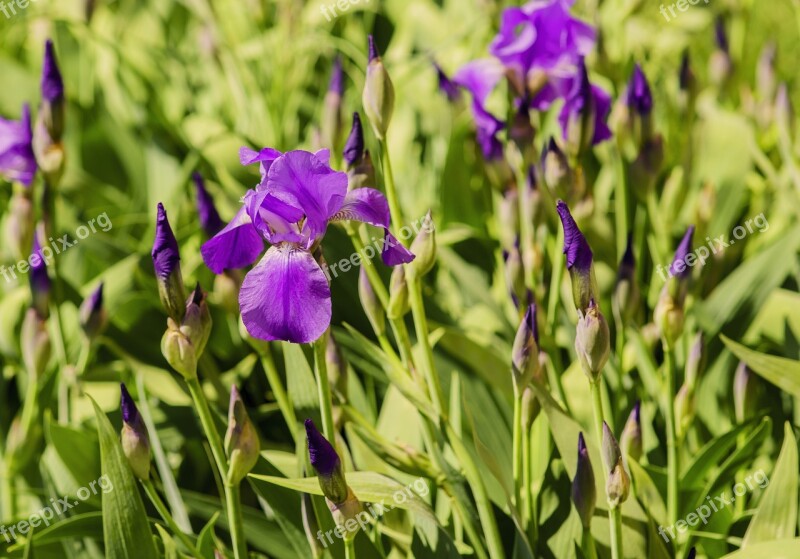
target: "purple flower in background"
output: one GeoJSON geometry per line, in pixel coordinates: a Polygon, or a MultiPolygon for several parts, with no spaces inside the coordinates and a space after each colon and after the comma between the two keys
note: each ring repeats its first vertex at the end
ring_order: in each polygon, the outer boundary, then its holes
{"type": "Polygon", "coordinates": [[[691,273],[691,269],[686,263],[686,257],[691,252],[693,235],[695,229],[694,224],[688,228],[675,253],[673,261],[669,269],[669,277],[676,276],[680,279],[687,278],[691,273]],[[678,265],[680,261],[683,265],[678,265]]]}
{"type": "Polygon", "coordinates": [[[715,21],[715,41],[717,45],[718,49],[726,53],[730,52],[729,51],[729,45],[727,36],[725,28],[725,24],[724,19],[720,16],[718,16],[715,21]]]}
{"type": "Polygon", "coordinates": [[[439,90],[445,95],[450,102],[456,102],[460,97],[460,92],[456,83],[451,80],[437,63],[433,61],[433,65],[436,70],[439,90]]]}
{"type": "Polygon", "coordinates": [[[195,172],[191,175],[196,187],[197,207],[201,226],[208,236],[213,236],[223,228],[224,224],[220,217],[214,204],[213,199],[206,189],[203,177],[199,172],[195,172]]]}
{"type": "Polygon", "coordinates": [[[488,161],[499,159],[503,153],[503,147],[496,134],[505,128],[504,123],[492,115],[485,107],[487,98],[504,74],[504,68],[491,59],[479,59],[471,62],[461,68],[453,78],[453,82],[467,89],[473,97],[471,108],[476,127],[477,141],[481,148],[484,158],[488,161]]]}
{"type": "Polygon", "coordinates": [[[343,154],[343,158],[348,168],[357,164],[363,157],[365,144],[364,141],[363,129],[359,114],[358,112],[354,112],[351,130],[344,147],[343,154]]]}
{"type": "Polygon", "coordinates": [[[57,61],[52,40],[47,39],[45,46],[45,51],[41,81],[41,90],[43,99],[52,104],[56,104],[63,100],[64,94],[64,88],[63,81],[57,61]]]}
{"type": "Polygon", "coordinates": [[[533,0],[521,7],[510,7],[503,11],[499,32],[488,49],[511,73],[512,79],[521,94],[524,90],[534,95],[533,106],[543,110],[557,97],[569,90],[569,83],[576,72],[578,61],[592,50],[595,42],[595,31],[591,26],[572,17],[569,10],[575,0],[533,0]]]}
{"type": "Polygon", "coordinates": [[[611,105],[611,98],[606,92],[590,83],[584,61],[579,62],[579,71],[578,78],[573,81],[572,88],[559,115],[559,122],[561,126],[564,139],[576,149],[581,149],[601,142],[611,137],[611,132],[607,125],[606,121],[611,105]]]}
{"type": "Polygon", "coordinates": [[[180,256],[177,242],[168,220],[163,204],[159,202],[157,208],[156,234],[151,254],[156,274],[160,279],[167,279],[173,273],[180,263],[180,256]]]}
{"type": "Polygon", "coordinates": [[[337,95],[341,98],[344,93],[344,76],[341,58],[338,54],[334,60],[329,83],[328,91],[337,95]]]}
{"type": "Polygon", "coordinates": [[[51,282],[47,270],[48,261],[43,254],[39,239],[39,232],[34,233],[31,255],[29,259],[30,265],[30,274],[29,279],[31,291],[33,299],[33,306],[41,317],[46,317],[48,313],[49,296],[51,287],[51,282]]]}
{"type": "Polygon", "coordinates": [[[653,103],[651,91],[647,79],[640,66],[636,64],[631,78],[626,91],[625,101],[628,107],[640,115],[648,115],[652,112],[653,103]]]}
{"type": "Polygon", "coordinates": [[[578,227],[571,214],[568,207],[565,202],[559,200],[557,203],[557,210],[561,220],[564,232],[564,242],[563,253],[567,255],[567,268],[571,270],[575,268],[579,271],[584,272],[588,272],[592,264],[593,254],[585,237],[578,227]]]}
{"type": "Polygon", "coordinates": [[[243,164],[260,163],[262,179],[255,189],[248,191],[243,199],[244,205],[230,223],[201,248],[205,264],[218,275],[225,269],[243,267],[253,263],[262,252],[264,239],[271,245],[262,259],[245,277],[239,296],[242,319],[249,333],[259,339],[306,343],[318,339],[330,325],[331,313],[330,289],[325,274],[313,254],[318,248],[330,222],[355,220],[384,229],[383,262],[391,266],[409,262],[415,257],[389,232],[390,216],[387,200],[379,191],[369,188],[360,188],[347,192],[347,175],[330,169],[328,149],[313,153],[298,150],[284,153],[268,148],[257,152],[243,147],[239,155],[243,164]]]}
{"type": "Polygon", "coordinates": [[[10,181],[18,181],[29,187],[34,178],[37,168],[36,162],[32,146],[32,137],[30,108],[26,103],[22,109],[21,119],[17,121],[7,120],[0,118],[0,175],[10,181]]]}

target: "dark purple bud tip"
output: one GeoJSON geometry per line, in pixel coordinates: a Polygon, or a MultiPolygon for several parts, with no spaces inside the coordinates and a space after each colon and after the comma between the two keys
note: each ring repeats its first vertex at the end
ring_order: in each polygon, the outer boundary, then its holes
{"type": "Polygon", "coordinates": [[[687,556],[687,559],[695,559],[696,557],[696,548],[694,547],[692,547],[687,556]]]}
{"type": "Polygon", "coordinates": [[[563,252],[567,257],[567,268],[572,269],[574,265],[579,271],[588,271],[592,264],[593,255],[588,243],[571,215],[568,207],[565,202],[559,200],[557,203],[557,210],[561,220],[564,233],[564,245],[563,252]]]}
{"type": "Polygon", "coordinates": [[[224,227],[224,223],[220,217],[214,203],[213,199],[207,190],[202,175],[198,172],[193,172],[192,178],[196,188],[197,208],[201,226],[208,236],[214,236],[224,227]]]}
{"type": "Polygon", "coordinates": [[[177,241],[171,228],[163,204],[159,202],[157,210],[156,233],[154,243],[151,254],[156,274],[160,278],[165,279],[169,277],[179,264],[180,260],[178,245],[177,241]]]}
{"type": "Polygon", "coordinates": [[[344,93],[344,79],[342,61],[340,55],[337,55],[333,62],[331,75],[329,84],[328,91],[337,94],[340,98],[344,93]]]}
{"type": "Polygon", "coordinates": [[[728,40],[725,28],[725,24],[724,20],[722,16],[718,16],[715,22],[715,38],[717,46],[719,49],[727,53],[729,51],[729,47],[728,40]]]}
{"type": "Polygon", "coordinates": [[[358,112],[354,112],[352,126],[343,151],[343,156],[345,161],[349,167],[353,166],[363,158],[364,152],[364,138],[361,120],[358,112]]]}
{"type": "Polygon", "coordinates": [[[669,276],[676,276],[681,279],[688,277],[691,273],[691,267],[687,265],[686,258],[691,251],[693,235],[695,228],[692,224],[687,230],[677,249],[672,263],[669,270],[669,276]],[[678,262],[683,262],[683,266],[677,266],[678,262]],[[677,272],[678,268],[680,268],[681,272],[677,272]]]}
{"type": "Polygon", "coordinates": [[[588,459],[588,451],[582,431],[579,435],[578,448],[578,460],[584,460],[588,459]]]}
{"type": "Polygon", "coordinates": [[[646,115],[651,113],[653,104],[652,96],[649,84],[645,75],[638,64],[636,64],[626,92],[626,103],[631,110],[641,115],[646,115]]]}
{"type": "Polygon", "coordinates": [[[135,404],[124,383],[120,383],[121,397],[121,409],[123,421],[127,424],[131,426],[139,422],[140,417],[139,412],[135,404]]]}
{"type": "Polygon", "coordinates": [[[536,169],[534,165],[529,165],[526,175],[526,183],[529,190],[536,190],[538,186],[538,182],[537,178],[536,169]]]}
{"type": "Polygon", "coordinates": [[[641,401],[637,400],[633,408],[632,413],[633,418],[637,425],[640,426],[641,424],[640,411],[641,405],[641,401]]]}
{"type": "Polygon", "coordinates": [[[680,89],[686,91],[693,81],[694,77],[692,72],[688,50],[685,50],[682,55],[679,76],[679,83],[680,89]]]}
{"type": "Polygon", "coordinates": [[[187,307],[191,305],[198,305],[202,304],[207,294],[203,291],[199,282],[197,282],[196,286],[191,293],[187,302],[187,307]]]}
{"type": "Polygon", "coordinates": [[[377,50],[373,36],[369,34],[368,39],[368,47],[369,57],[368,61],[371,62],[379,58],[379,54],[377,50]]]}
{"type": "Polygon", "coordinates": [[[304,423],[306,429],[309,455],[311,464],[320,477],[331,477],[340,465],[340,460],[334,448],[331,444],[318,430],[311,419],[306,419],[304,423]]]}
{"type": "Polygon", "coordinates": [[[437,73],[438,85],[440,91],[447,97],[450,102],[454,102],[460,98],[460,91],[458,86],[452,81],[438,64],[434,60],[433,65],[437,73]]]}
{"type": "Polygon", "coordinates": [[[31,255],[38,257],[29,259],[31,263],[30,279],[31,287],[35,294],[43,294],[49,292],[51,284],[47,269],[48,261],[43,255],[38,232],[34,232],[31,255]]]}
{"type": "Polygon", "coordinates": [[[58,66],[54,48],[52,41],[48,39],[45,44],[45,50],[42,74],[41,83],[42,96],[46,101],[53,102],[60,100],[64,94],[64,89],[62,77],[58,66]]]}
{"type": "Polygon", "coordinates": [[[89,296],[88,301],[88,305],[91,313],[93,314],[98,312],[102,309],[103,303],[103,293],[104,283],[101,282],[96,290],[89,296]]]}

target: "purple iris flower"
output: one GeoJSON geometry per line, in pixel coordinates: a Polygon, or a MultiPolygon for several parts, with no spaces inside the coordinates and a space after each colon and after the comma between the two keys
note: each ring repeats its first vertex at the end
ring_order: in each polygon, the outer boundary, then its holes
{"type": "Polygon", "coordinates": [[[267,147],[259,152],[243,147],[239,155],[243,165],[259,162],[262,179],[259,185],[245,194],[242,207],[230,223],[201,248],[205,264],[218,275],[225,269],[244,267],[253,263],[262,252],[264,239],[271,245],[262,259],[245,277],[239,295],[242,319],[249,333],[256,338],[304,343],[318,339],[330,325],[331,313],[330,289],[326,276],[313,254],[320,244],[330,222],[356,220],[384,229],[383,262],[392,266],[412,261],[414,257],[389,231],[390,215],[387,201],[379,191],[369,188],[360,188],[347,192],[347,174],[330,169],[328,149],[313,153],[299,150],[283,153],[267,147]]]}
{"type": "Polygon", "coordinates": [[[575,267],[578,271],[586,273],[590,270],[593,258],[593,254],[585,237],[578,227],[572,216],[566,203],[560,200],[557,203],[557,211],[561,219],[564,232],[564,243],[563,252],[566,256],[568,269],[575,267]]]}
{"type": "Polygon", "coordinates": [[[595,31],[591,26],[571,16],[569,10],[575,0],[533,0],[521,7],[510,7],[503,11],[500,29],[490,46],[490,53],[512,72],[512,81],[520,88],[536,95],[531,106],[540,110],[546,109],[552,101],[569,90],[569,83],[577,68],[578,61],[592,50],[595,42],[595,31]]]}
{"type": "Polygon", "coordinates": [[[30,108],[26,103],[22,109],[21,119],[17,122],[0,118],[0,175],[10,181],[18,181],[29,187],[34,178],[37,168],[36,162],[32,146],[32,138],[30,108]]]}
{"type": "Polygon", "coordinates": [[[652,112],[653,103],[651,91],[648,81],[639,64],[636,64],[626,92],[625,100],[628,107],[640,115],[648,115],[652,112]]]}
{"type": "Polygon", "coordinates": [[[486,100],[505,72],[504,68],[491,59],[481,59],[470,62],[460,69],[453,78],[453,82],[465,88],[471,93],[473,98],[471,108],[476,127],[477,139],[485,159],[491,161],[502,157],[503,151],[502,144],[496,135],[505,128],[505,124],[489,112],[485,107],[486,100]]]}
{"type": "Polygon", "coordinates": [[[610,138],[611,132],[606,122],[611,106],[611,98],[604,90],[590,83],[584,62],[581,58],[579,65],[579,72],[577,78],[573,81],[571,90],[559,115],[559,122],[562,128],[564,140],[568,140],[571,134],[581,135],[581,145],[594,145],[610,138]],[[588,137],[584,138],[582,134],[591,134],[591,142],[588,141],[588,137]],[[584,118],[588,113],[592,116],[588,123],[584,118]]]}
{"type": "Polygon", "coordinates": [[[194,172],[192,176],[196,189],[198,215],[203,229],[209,236],[213,236],[223,228],[224,224],[220,217],[214,204],[213,199],[206,189],[204,180],[202,176],[199,172],[194,172]]]}
{"type": "Polygon", "coordinates": [[[432,63],[436,71],[439,89],[447,98],[451,102],[456,102],[460,97],[460,91],[456,83],[451,80],[439,65],[435,62],[432,63]]]}

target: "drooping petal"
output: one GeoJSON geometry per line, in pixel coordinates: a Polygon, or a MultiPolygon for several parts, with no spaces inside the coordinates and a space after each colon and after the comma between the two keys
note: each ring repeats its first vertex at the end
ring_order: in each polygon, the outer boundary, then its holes
{"type": "Polygon", "coordinates": [[[309,229],[311,239],[315,240],[324,235],[328,221],[342,206],[347,190],[348,181],[346,173],[334,171],[325,162],[310,152],[299,150],[288,152],[273,162],[269,171],[266,189],[276,198],[293,207],[302,209],[307,219],[306,225],[309,229]]]}
{"type": "Polygon", "coordinates": [[[204,262],[215,274],[220,274],[226,269],[242,268],[254,263],[264,248],[264,242],[252,222],[244,207],[242,207],[233,219],[218,233],[201,246],[201,252],[204,262]]]}
{"type": "Polygon", "coordinates": [[[453,77],[453,82],[463,87],[469,91],[477,102],[484,105],[489,95],[494,89],[505,73],[505,68],[497,60],[488,58],[475,60],[468,63],[461,67],[453,77]]]}
{"type": "Polygon", "coordinates": [[[389,232],[390,218],[390,212],[387,200],[381,192],[371,188],[358,188],[348,193],[341,208],[331,219],[332,221],[347,220],[354,220],[366,223],[384,229],[384,241],[382,253],[382,258],[385,264],[392,266],[410,262],[414,259],[414,255],[407,249],[389,232]]]}
{"type": "Polygon", "coordinates": [[[260,163],[260,172],[262,179],[262,183],[266,178],[272,163],[283,154],[279,151],[272,148],[264,148],[260,151],[256,151],[243,145],[239,152],[241,164],[245,166],[258,162],[260,163]]]}
{"type": "Polygon", "coordinates": [[[330,324],[331,314],[330,288],[324,273],[311,254],[288,243],[281,243],[270,248],[260,262],[245,277],[240,291],[239,300],[243,321],[249,333],[254,337],[264,340],[281,340],[297,343],[309,343],[321,337],[330,324]]]}

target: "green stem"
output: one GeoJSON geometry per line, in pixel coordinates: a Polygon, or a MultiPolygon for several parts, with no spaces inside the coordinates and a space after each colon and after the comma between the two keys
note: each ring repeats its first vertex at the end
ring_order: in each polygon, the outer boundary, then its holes
{"type": "Polygon", "coordinates": [[[621,506],[617,506],[612,508],[609,514],[612,522],[611,533],[611,545],[612,559],[624,559],[623,552],[622,527],[622,521],[621,506]]]}
{"type": "MultiPolygon", "coordinates": [[[[598,448],[602,448],[604,415],[602,399],[601,387],[600,383],[602,382],[600,378],[595,382],[590,382],[590,386],[593,402],[593,408],[595,423],[598,448]]],[[[610,466],[603,463],[604,469],[610,472],[610,466]]]]}
{"type": "Polygon", "coordinates": [[[166,523],[170,529],[184,545],[191,555],[198,559],[204,559],[202,553],[198,551],[195,545],[186,534],[179,527],[156,490],[151,479],[142,480],[142,482],[145,492],[161,517],[166,523]]]}
{"type": "Polygon", "coordinates": [[[586,559],[597,559],[597,555],[594,540],[591,534],[591,528],[584,528],[583,530],[581,544],[581,549],[585,558],[586,559]]]}
{"type": "Polygon", "coordinates": [[[513,434],[512,455],[514,487],[515,493],[514,498],[516,506],[524,528],[526,515],[523,508],[523,446],[522,403],[522,396],[521,391],[515,389],[514,404],[513,424],[512,428],[513,434]]]}
{"type": "Polygon", "coordinates": [[[667,468],[668,472],[667,501],[668,518],[671,524],[675,524],[678,519],[678,463],[675,418],[673,401],[676,393],[675,384],[675,375],[672,350],[665,343],[664,348],[664,364],[667,387],[664,402],[664,410],[666,418],[667,438],[667,468]]]}
{"type": "Polygon", "coordinates": [[[261,354],[261,361],[269,384],[279,408],[294,440],[297,441],[297,420],[291,402],[285,389],[275,364],[271,349],[267,344],[264,344],[261,354]]]}
{"type": "Polygon", "coordinates": [[[434,363],[432,349],[430,343],[428,325],[424,307],[419,279],[412,274],[407,274],[407,278],[410,302],[413,317],[418,341],[423,350],[423,373],[426,380],[433,405],[437,415],[443,418],[446,410],[442,388],[434,363]]]}
{"type": "Polygon", "coordinates": [[[618,172],[618,176],[616,184],[615,201],[615,217],[616,229],[617,251],[617,262],[619,262],[625,250],[627,242],[627,236],[629,231],[628,216],[628,196],[625,164],[619,146],[617,146],[616,153],[618,172]]]}
{"type": "Polygon", "coordinates": [[[248,555],[244,530],[240,490],[240,483],[230,484],[226,484],[226,498],[228,517],[228,521],[231,532],[233,550],[235,559],[247,559],[248,555]]]}
{"type": "Polygon", "coordinates": [[[195,376],[186,380],[195,408],[199,416],[202,427],[208,440],[217,469],[220,476],[223,480],[227,478],[227,462],[221,438],[215,424],[206,398],[198,378],[195,376]]]}
{"type": "Polygon", "coordinates": [[[350,537],[344,539],[345,559],[355,559],[356,556],[354,543],[355,539],[350,537]]]}
{"type": "Polygon", "coordinates": [[[383,167],[383,171],[385,188],[393,225],[403,221],[403,216],[397,198],[392,169],[388,149],[388,145],[385,138],[380,142],[381,156],[383,167]]]}
{"type": "Polygon", "coordinates": [[[4,519],[9,520],[15,519],[16,515],[16,491],[14,482],[15,478],[15,474],[10,467],[7,461],[4,466],[2,485],[3,511],[4,519]]]}
{"type": "Polygon", "coordinates": [[[320,412],[322,421],[323,433],[332,445],[336,446],[336,434],[332,410],[332,401],[325,357],[325,345],[326,335],[323,335],[320,339],[313,343],[315,366],[320,412]]]}

